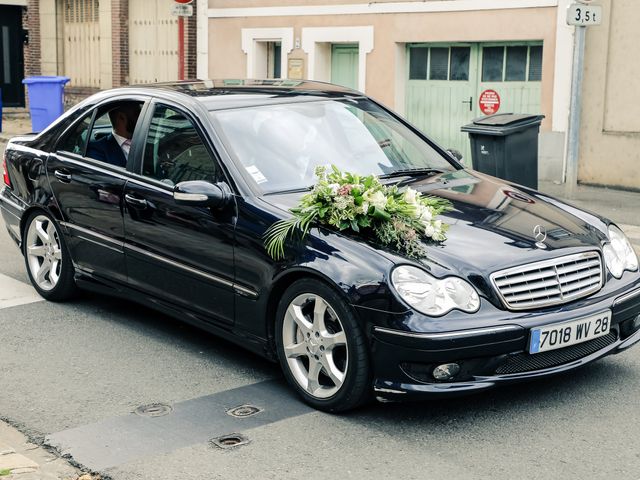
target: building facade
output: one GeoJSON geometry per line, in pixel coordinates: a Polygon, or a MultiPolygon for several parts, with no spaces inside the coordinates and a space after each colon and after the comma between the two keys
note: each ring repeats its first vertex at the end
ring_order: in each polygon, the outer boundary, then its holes
{"type": "MultiPolygon", "coordinates": [[[[540,178],[563,182],[573,57],[574,28],[566,25],[566,12],[571,0],[449,0],[427,1],[307,0],[199,0],[199,73],[201,77],[305,78],[334,82],[357,88],[398,111],[444,146],[457,148],[469,160],[469,142],[459,127],[490,111],[544,114],[539,146],[540,178]]],[[[633,27],[640,16],[640,2],[633,0],[601,0],[605,12],[603,26],[588,28],[582,120],[579,182],[639,189],[640,119],[632,107],[640,102],[640,89],[628,88],[640,67],[640,56],[628,55],[640,41],[640,30],[633,27]],[[610,166],[615,157],[616,169],[610,166]]]]}
{"type": "Polygon", "coordinates": [[[460,131],[461,126],[490,111],[544,114],[540,145],[541,177],[561,180],[567,118],[559,112],[568,111],[570,76],[570,67],[572,48],[570,29],[560,19],[559,0],[464,0],[373,2],[362,0],[209,0],[200,12],[208,28],[207,42],[208,66],[205,73],[207,77],[304,78],[338,83],[363,91],[399,112],[446,147],[456,148],[470,161],[468,136],[460,131]]]}
{"type": "MultiPolygon", "coordinates": [[[[194,15],[185,19],[185,78],[304,78],[338,83],[361,90],[404,115],[446,147],[459,149],[470,163],[469,138],[459,128],[476,118],[491,111],[544,114],[539,147],[540,179],[563,181],[566,167],[565,158],[573,56],[573,28],[566,25],[566,10],[572,0],[325,0],[193,0],[194,15]]],[[[171,14],[173,0],[0,0],[0,86],[5,105],[24,106],[25,98],[21,79],[33,75],[64,75],[72,78],[66,89],[68,104],[102,88],[177,79],[178,69],[178,19],[171,14]]],[[[640,15],[640,3],[635,0],[594,0],[604,6],[604,25],[588,28],[587,36],[578,181],[640,190],[640,118],[634,111],[640,100],[640,89],[634,88],[635,73],[640,73],[640,56],[632,54],[640,40],[640,31],[635,26],[640,15]]]]}
{"type": "Polygon", "coordinates": [[[578,176],[580,183],[619,187],[640,192],[640,88],[636,75],[640,75],[640,55],[637,50],[640,43],[640,30],[637,25],[640,20],[640,3],[636,0],[600,0],[604,10],[604,24],[599,27],[588,27],[585,52],[585,65],[581,122],[580,148],[578,176]]]}
{"type": "MultiPolygon", "coordinates": [[[[124,85],[174,80],[178,78],[178,17],[172,14],[173,0],[0,0],[0,50],[11,52],[11,56],[4,55],[0,79],[10,81],[0,87],[10,92],[11,98],[4,93],[5,104],[15,106],[24,105],[24,91],[21,82],[24,77],[36,75],[63,75],[71,79],[65,90],[67,103],[73,103],[99,90],[124,85]]],[[[185,18],[184,39],[185,51],[184,64],[185,78],[196,77],[196,15],[185,18]]]]}

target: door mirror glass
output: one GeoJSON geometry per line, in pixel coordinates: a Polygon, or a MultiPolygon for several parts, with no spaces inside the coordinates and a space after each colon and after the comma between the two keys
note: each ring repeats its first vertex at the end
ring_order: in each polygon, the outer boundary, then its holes
{"type": "Polygon", "coordinates": [[[216,208],[222,208],[228,204],[232,196],[231,190],[225,182],[221,182],[214,184],[209,182],[198,180],[181,182],[174,186],[173,197],[176,203],[180,205],[202,206],[216,208]]]}

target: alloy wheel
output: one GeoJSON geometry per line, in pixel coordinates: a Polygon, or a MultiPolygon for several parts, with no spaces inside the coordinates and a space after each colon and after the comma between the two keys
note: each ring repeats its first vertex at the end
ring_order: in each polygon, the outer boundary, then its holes
{"type": "Polygon", "coordinates": [[[44,215],[37,215],[31,222],[27,230],[25,252],[28,264],[32,278],[40,289],[47,291],[54,289],[60,279],[62,268],[62,254],[61,245],[57,230],[51,219],[44,215]]]}
{"type": "Polygon", "coordinates": [[[348,366],[349,352],[347,337],[342,324],[334,310],[327,301],[317,294],[306,293],[296,296],[287,307],[284,318],[282,332],[284,352],[289,369],[298,385],[310,395],[319,399],[329,398],[336,394],[344,383],[348,366]]]}

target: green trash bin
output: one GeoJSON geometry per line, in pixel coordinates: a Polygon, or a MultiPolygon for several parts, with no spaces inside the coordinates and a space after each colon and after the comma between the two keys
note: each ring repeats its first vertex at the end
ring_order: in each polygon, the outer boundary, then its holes
{"type": "Polygon", "coordinates": [[[460,131],[469,133],[471,145],[472,165],[474,170],[535,189],[538,189],[538,140],[540,125],[545,116],[541,115],[504,113],[478,118],[471,123],[462,127],[460,131]]]}

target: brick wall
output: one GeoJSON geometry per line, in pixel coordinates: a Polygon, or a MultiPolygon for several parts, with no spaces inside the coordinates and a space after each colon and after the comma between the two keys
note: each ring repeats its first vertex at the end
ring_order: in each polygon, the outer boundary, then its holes
{"type": "Polygon", "coordinates": [[[24,51],[25,77],[41,74],[40,27],[39,8],[39,0],[28,0],[28,5],[23,14],[23,27],[28,30],[29,38],[29,43],[25,46],[24,51]]]}
{"type": "Polygon", "coordinates": [[[185,27],[185,79],[193,79],[197,78],[197,36],[196,38],[197,30],[197,2],[192,2],[194,12],[192,16],[186,18],[185,27]]]}
{"type": "Polygon", "coordinates": [[[129,53],[128,30],[129,4],[128,0],[112,0],[112,33],[113,55],[113,87],[117,87],[129,84],[129,53]]]}

